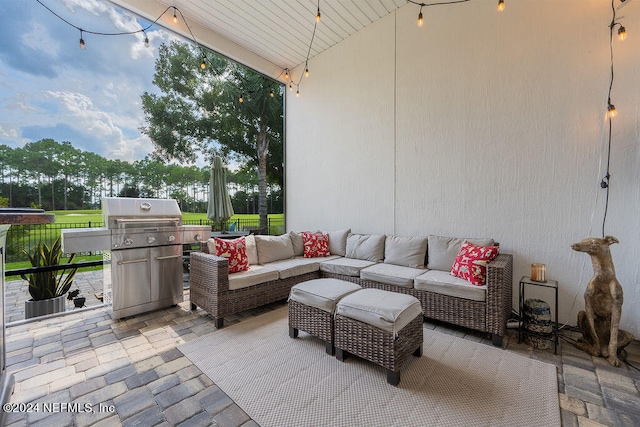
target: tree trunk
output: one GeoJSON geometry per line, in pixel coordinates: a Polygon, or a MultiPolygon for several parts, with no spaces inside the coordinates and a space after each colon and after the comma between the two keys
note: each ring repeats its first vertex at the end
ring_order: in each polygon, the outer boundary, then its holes
{"type": "Polygon", "coordinates": [[[267,157],[269,142],[265,128],[261,126],[257,137],[258,155],[258,177],[259,197],[258,210],[260,221],[260,228],[268,234],[267,200],[266,195],[267,191],[266,180],[266,173],[267,157]]]}
{"type": "Polygon", "coordinates": [[[63,204],[63,209],[66,210],[67,210],[67,201],[68,179],[67,175],[65,175],[64,180],[64,185],[63,204]]]}
{"type": "Polygon", "coordinates": [[[51,210],[56,210],[55,203],[54,183],[54,182],[53,178],[52,180],[51,178],[51,201],[52,203],[51,210]]]}

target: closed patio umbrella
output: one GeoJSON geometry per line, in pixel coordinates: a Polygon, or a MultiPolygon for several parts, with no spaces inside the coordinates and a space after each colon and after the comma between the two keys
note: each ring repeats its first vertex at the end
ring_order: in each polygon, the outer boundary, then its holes
{"type": "Polygon", "coordinates": [[[227,187],[225,172],[221,158],[217,156],[213,159],[213,163],[211,171],[207,217],[216,223],[220,223],[232,217],[234,213],[227,187]]]}

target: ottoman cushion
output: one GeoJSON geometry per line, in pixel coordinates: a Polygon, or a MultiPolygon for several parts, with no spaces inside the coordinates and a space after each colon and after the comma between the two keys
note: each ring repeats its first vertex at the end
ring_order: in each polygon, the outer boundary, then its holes
{"type": "Polygon", "coordinates": [[[340,300],[336,307],[336,314],[366,323],[388,332],[397,333],[418,316],[422,316],[422,310],[421,305],[418,299],[410,295],[391,292],[375,289],[365,289],[348,295],[340,300]]]}
{"type": "Polygon", "coordinates": [[[345,296],[362,289],[359,285],[341,280],[329,278],[324,278],[320,279],[315,279],[300,283],[292,287],[290,294],[290,299],[305,305],[317,308],[330,313],[334,313],[337,301],[345,296]]]}

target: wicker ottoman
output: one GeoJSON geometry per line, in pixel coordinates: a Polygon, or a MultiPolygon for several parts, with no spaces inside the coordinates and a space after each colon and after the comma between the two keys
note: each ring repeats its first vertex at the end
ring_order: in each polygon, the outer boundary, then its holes
{"type": "Polygon", "coordinates": [[[400,380],[400,369],[411,354],[417,357],[422,356],[423,332],[423,316],[420,301],[413,296],[376,289],[364,289],[340,299],[336,307],[335,322],[335,337],[336,357],[342,361],[350,354],[366,359],[387,369],[387,383],[397,386],[400,380]]]}
{"type": "Polygon", "coordinates": [[[288,306],[289,310],[289,334],[291,338],[296,338],[300,329],[325,341],[326,351],[330,356],[334,354],[334,316],[336,304],[340,299],[354,292],[362,289],[359,285],[336,279],[325,278],[311,280],[297,284],[291,288],[288,306]]]}

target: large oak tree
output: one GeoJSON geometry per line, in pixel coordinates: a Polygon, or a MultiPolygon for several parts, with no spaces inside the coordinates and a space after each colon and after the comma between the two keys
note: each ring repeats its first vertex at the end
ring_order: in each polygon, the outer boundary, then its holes
{"type": "Polygon", "coordinates": [[[247,68],[211,52],[207,53],[205,69],[201,67],[203,57],[200,49],[190,44],[174,41],[160,46],[153,82],[160,89],[161,94],[143,93],[142,102],[146,123],[141,129],[155,143],[155,155],[162,160],[194,161],[198,156],[205,156],[210,161],[214,155],[255,167],[258,177],[260,228],[267,229],[267,179],[283,188],[283,110],[282,85],[247,68]]]}

